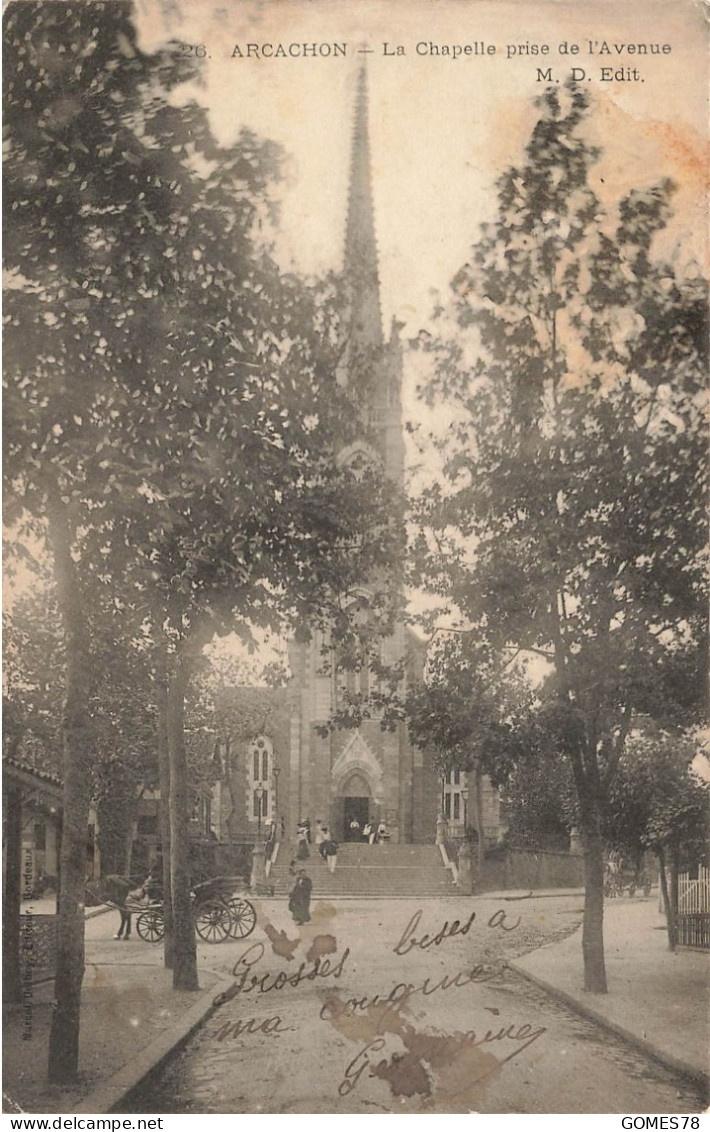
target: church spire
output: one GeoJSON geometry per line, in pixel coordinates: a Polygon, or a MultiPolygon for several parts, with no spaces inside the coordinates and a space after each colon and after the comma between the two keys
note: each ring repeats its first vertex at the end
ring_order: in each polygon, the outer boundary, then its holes
{"type": "Polygon", "coordinates": [[[372,190],[368,122],[368,102],[366,72],[364,66],[359,73],[352,145],[350,182],[346,231],[344,271],[350,305],[349,330],[350,345],[356,348],[379,347],[383,342],[382,326],[379,297],[379,283],[372,190]]]}

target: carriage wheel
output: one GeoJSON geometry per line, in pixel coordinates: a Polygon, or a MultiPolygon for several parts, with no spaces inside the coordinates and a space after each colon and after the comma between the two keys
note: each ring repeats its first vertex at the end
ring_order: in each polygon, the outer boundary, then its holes
{"type": "Polygon", "coordinates": [[[162,911],[156,910],[148,910],[141,913],[136,922],[136,930],[141,939],[147,942],[154,943],[161,941],[164,934],[164,915],[162,911]]]}
{"type": "Polygon", "coordinates": [[[252,904],[247,900],[235,897],[229,901],[229,908],[231,915],[231,923],[230,934],[232,938],[244,938],[251,934],[256,924],[256,913],[252,904]]]}
{"type": "Polygon", "coordinates": [[[195,928],[201,939],[209,943],[221,943],[229,937],[232,919],[228,905],[222,901],[213,899],[200,903],[195,912],[195,928]]]}

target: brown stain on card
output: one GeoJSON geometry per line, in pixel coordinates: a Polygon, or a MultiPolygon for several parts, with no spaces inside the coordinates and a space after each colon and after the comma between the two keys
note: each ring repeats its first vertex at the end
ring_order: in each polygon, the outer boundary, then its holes
{"type": "Polygon", "coordinates": [[[335,953],[337,950],[337,941],[335,936],[330,934],[320,934],[314,937],[306,954],[306,958],[312,962],[326,955],[335,953]]]}
{"type": "Polygon", "coordinates": [[[645,132],[659,142],[665,154],[671,157],[676,177],[686,176],[692,181],[696,181],[704,187],[708,184],[708,164],[709,148],[694,131],[684,124],[651,121],[647,126],[645,132]]]}
{"type": "MultiPolygon", "coordinates": [[[[329,936],[336,937],[335,929],[338,916],[338,912],[334,905],[324,902],[319,902],[311,907],[311,921],[300,928],[301,939],[305,948],[311,948],[315,940],[321,936],[329,936]]],[[[330,952],[322,952],[327,955],[330,952]]]]}
{"type": "Polygon", "coordinates": [[[257,925],[263,931],[270,943],[272,952],[278,957],[290,962],[301,946],[305,949],[307,959],[312,962],[337,951],[338,944],[334,931],[323,930],[333,928],[338,915],[337,909],[333,904],[326,902],[318,902],[312,910],[311,922],[300,926],[299,934],[292,938],[286,930],[275,927],[259,901],[254,904],[257,915],[257,925]]]}
{"type": "Polygon", "coordinates": [[[265,925],[264,931],[271,944],[271,947],[274,954],[289,961],[294,958],[294,954],[300,942],[300,937],[291,940],[283,930],[278,930],[269,923],[265,925]]]}
{"type": "Polygon", "coordinates": [[[420,1031],[405,1023],[400,1034],[407,1051],[404,1055],[393,1054],[389,1062],[385,1059],[373,1068],[374,1075],[388,1081],[394,1095],[412,1096],[415,1092],[437,1104],[447,1104],[456,1099],[456,1104],[470,1103],[481,1097],[488,1081],[502,1070],[500,1061],[491,1054],[471,1045],[465,1034],[459,1033],[444,1035],[424,1030],[420,1031]],[[434,1072],[431,1076],[426,1065],[434,1072]]]}
{"type": "Polygon", "coordinates": [[[102,1013],[110,1024],[130,1032],[141,1030],[160,1015],[166,1013],[165,1009],[161,1009],[161,998],[152,982],[144,979],[137,973],[135,986],[125,986],[113,979],[109,970],[104,970],[100,964],[87,964],[85,974],[86,985],[91,985],[91,992],[100,1000],[102,1013]]]}
{"type": "Polygon", "coordinates": [[[371,1004],[360,1013],[346,1014],[347,1002],[337,995],[322,993],[323,1002],[331,1005],[328,1020],[336,1031],[351,1042],[370,1043],[387,1035],[400,1039],[404,1047],[402,1052],[392,1051],[387,1057],[371,1052],[366,1055],[370,1063],[368,1069],[369,1077],[386,1081],[394,1097],[422,1097],[423,1111],[434,1111],[440,1107],[454,1104],[459,1107],[474,1106],[481,1100],[490,1081],[502,1071],[501,1060],[472,1043],[471,1035],[458,1032],[447,1035],[412,1025],[401,1013],[405,1006],[384,1002],[371,1004]]]}

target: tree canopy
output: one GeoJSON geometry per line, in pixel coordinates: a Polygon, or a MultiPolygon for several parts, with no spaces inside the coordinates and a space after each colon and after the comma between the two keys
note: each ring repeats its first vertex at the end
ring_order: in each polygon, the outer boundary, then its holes
{"type": "Polygon", "coordinates": [[[460,626],[470,632],[473,649],[544,657],[540,704],[552,746],[572,767],[587,858],[584,950],[587,989],[605,990],[601,936],[601,816],[635,710],[654,711],[668,718],[698,714],[706,641],[704,384],[707,365],[704,286],[697,279],[677,279],[671,266],[654,258],[653,239],[668,221],[673,186],[667,181],[647,190],[631,190],[618,202],[601,201],[590,186],[590,171],[599,155],[587,139],[584,126],[595,109],[587,92],[574,87],[547,90],[539,100],[539,118],[520,164],[509,169],[498,182],[498,217],[485,226],[454,281],[439,336],[424,342],[434,373],[422,392],[431,403],[451,405],[454,422],[440,448],[444,475],[419,500],[420,533],[414,574],[459,610],[460,626]]]}
{"type": "Polygon", "coordinates": [[[158,726],[171,756],[170,798],[176,923],[183,932],[185,963],[175,982],[186,989],[197,987],[185,845],[187,790],[184,734],[185,693],[200,649],[216,634],[238,629],[247,638],[253,625],[302,630],[342,606],[342,597],[376,567],[386,572],[400,537],[392,491],[373,471],[356,478],[335,459],[336,448],[361,430],[358,416],[335,382],[336,327],[324,296],[331,292],[280,272],[269,247],[270,185],[278,174],[277,149],[244,129],[231,147],[216,146],[205,110],[194,101],[178,108],[169,98],[174,85],[199,77],[199,63],[186,63],[175,43],[150,56],[140,49],[127,1],[48,5],[31,0],[10,7],[4,25],[6,272],[11,285],[5,307],[5,478],[8,521],[48,540],[66,649],[62,731],[65,791],[57,994],[50,1044],[50,1075],[62,1081],[76,1074],[83,947],[83,849],[90,796],[88,767],[95,735],[89,705],[97,674],[92,612],[102,587],[137,639],[142,633],[159,706],[169,718],[158,726]]]}

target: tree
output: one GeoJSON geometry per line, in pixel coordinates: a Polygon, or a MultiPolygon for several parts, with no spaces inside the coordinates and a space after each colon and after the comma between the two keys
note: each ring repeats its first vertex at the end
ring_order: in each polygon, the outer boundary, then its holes
{"type": "MultiPolygon", "coordinates": [[[[184,988],[196,979],[190,917],[187,848],[183,834],[187,824],[184,730],[184,699],[204,646],[216,635],[238,630],[249,640],[253,625],[276,631],[316,623],[333,625],[336,614],[341,615],[340,597],[387,562],[397,542],[386,534],[394,527],[387,508],[388,488],[372,473],[357,480],[335,462],[333,438],[347,426],[332,412],[336,389],[304,366],[302,353],[298,351],[299,382],[287,371],[287,383],[280,383],[278,371],[263,387],[252,388],[248,399],[222,427],[223,433],[207,467],[199,456],[210,421],[203,390],[198,387],[192,395],[180,391],[180,405],[188,404],[202,426],[185,436],[178,452],[175,432],[168,433],[173,452],[163,475],[153,474],[149,482],[151,497],[169,507],[169,517],[157,523],[128,519],[120,546],[130,546],[137,571],[153,573],[148,591],[148,615],[158,649],[161,636],[165,653],[165,696],[167,745],[170,758],[171,882],[174,923],[176,984],[184,988]],[[170,483],[171,467],[181,468],[180,485],[170,483]],[[318,403],[318,419],[308,410],[318,403]],[[181,923],[186,934],[178,938],[181,923]]],[[[210,397],[219,391],[219,381],[210,382],[210,397]]]]}
{"type": "Polygon", "coordinates": [[[609,810],[606,826],[607,838],[618,847],[637,856],[649,848],[657,858],[668,931],[669,949],[674,951],[677,943],[678,875],[680,868],[691,869],[707,856],[710,793],[708,784],[693,771],[692,765],[698,753],[698,747],[692,736],[664,731],[648,721],[630,736],[610,791],[609,810]],[[667,871],[670,865],[670,885],[667,871]]]}
{"type": "Polygon", "coordinates": [[[206,713],[210,719],[216,754],[221,770],[223,792],[228,799],[226,823],[230,839],[237,838],[238,813],[243,805],[243,770],[245,754],[251,741],[265,734],[277,743],[287,744],[290,721],[290,713],[285,689],[266,686],[246,686],[240,681],[224,683],[222,679],[215,679],[215,672],[211,671],[205,674],[203,689],[206,702],[206,713]]]}
{"type": "Polygon", "coordinates": [[[23,742],[29,736],[42,745],[45,764],[61,775],[61,747],[58,726],[61,710],[61,684],[64,661],[63,648],[56,604],[46,578],[38,577],[32,590],[16,599],[3,614],[3,754],[15,759],[21,751],[23,742]]]}
{"type": "Polygon", "coordinates": [[[534,755],[514,763],[502,788],[502,801],[505,806],[508,842],[512,845],[523,848],[567,851],[570,847],[570,834],[577,824],[577,810],[574,788],[568,764],[549,751],[546,746],[533,748],[534,755]]]}
{"type": "Polygon", "coordinates": [[[155,789],[158,783],[157,737],[157,706],[148,655],[131,636],[130,629],[118,610],[103,610],[91,627],[93,665],[97,673],[95,694],[92,706],[94,758],[91,777],[92,799],[97,814],[97,837],[101,858],[101,873],[130,875],[134,871],[132,861],[133,829],[137,814],[138,802],[146,789],[155,789]]]}
{"type": "Polygon", "coordinates": [[[281,277],[260,233],[270,218],[267,187],[276,173],[275,149],[244,130],[234,147],[219,151],[210,134],[206,113],[194,103],[179,109],[168,102],[169,88],[194,74],[175,49],[146,57],[136,42],[128,2],[52,6],[31,2],[12,6],[5,21],[5,78],[9,155],[4,167],[7,216],[6,263],[12,284],[6,309],[5,481],[12,501],[8,518],[48,538],[65,646],[64,749],[64,816],[56,1000],[50,1044],[50,1077],[61,1082],[76,1075],[83,954],[83,847],[88,815],[93,724],[87,709],[95,673],[88,603],[95,585],[111,589],[119,610],[152,637],[163,789],[170,797],[170,893],[176,926],[175,986],[197,987],[187,856],[187,784],[184,739],[184,695],[202,647],[217,633],[263,625],[310,622],[389,554],[387,494],[374,475],[357,482],[333,460],[334,439],[356,429],[356,414],[336,392],[332,329],[318,297],[293,277],[281,277]]]}
{"type": "Polygon", "coordinates": [[[4,82],[9,154],[3,171],[7,218],[4,249],[11,287],[6,304],[4,465],[8,519],[48,538],[66,647],[63,719],[64,803],[57,967],[49,1065],[52,1080],[68,1081],[76,1075],[83,957],[84,849],[90,794],[91,719],[88,711],[93,671],[86,605],[87,587],[79,546],[83,533],[99,526],[110,506],[120,502],[120,484],[115,469],[107,466],[111,427],[132,404],[127,376],[142,368],[141,339],[146,342],[153,297],[165,290],[165,259],[175,235],[169,232],[179,178],[171,181],[145,134],[146,119],[160,110],[159,100],[147,95],[153,82],[177,77],[166,56],[148,59],[138,51],[128,3],[81,5],[14,4],[5,17],[4,82]],[[159,236],[137,257],[135,247],[161,210],[166,220],[159,236]]]}
{"type": "MultiPolygon", "coordinates": [[[[3,761],[31,765],[34,769],[53,772],[55,777],[61,773],[61,760],[58,748],[57,709],[61,701],[60,686],[56,678],[61,659],[61,643],[53,631],[52,618],[53,609],[42,589],[17,602],[14,609],[3,613],[3,761]]],[[[23,790],[10,786],[4,799],[6,812],[3,836],[4,858],[3,909],[3,1001],[21,1001],[21,935],[23,790]]],[[[12,574],[13,563],[11,557],[6,564],[5,577],[12,574]]]]}
{"type": "Polygon", "coordinates": [[[590,97],[575,85],[546,91],[539,101],[540,115],[522,161],[499,179],[497,220],[487,225],[452,284],[451,324],[427,346],[436,369],[425,391],[430,400],[455,405],[455,422],[442,447],[445,477],[422,498],[419,567],[430,588],[454,602],[465,626],[493,651],[543,656],[539,710],[557,756],[568,761],[575,785],[585,857],[584,980],[587,991],[606,992],[603,946],[603,815],[635,709],[654,695],[663,704],[673,697],[669,676],[681,654],[690,659],[696,688],[704,644],[705,446],[701,418],[706,349],[704,287],[698,280],[678,280],[669,266],[652,258],[653,237],[667,222],[672,187],[667,181],[649,190],[632,190],[615,206],[601,203],[589,185],[589,171],[599,155],[584,137],[590,97]]]}
{"type": "MultiPolygon", "coordinates": [[[[107,608],[90,617],[94,678],[93,695],[89,704],[92,720],[91,798],[98,811],[99,840],[104,873],[130,873],[126,842],[135,819],[135,801],[144,787],[154,785],[157,778],[155,706],[146,658],[126,631],[126,623],[116,609],[107,608]]],[[[64,659],[61,623],[51,581],[40,573],[33,591],[18,596],[3,616],[5,701],[4,707],[5,753],[11,758],[30,742],[36,747],[41,746],[43,767],[62,773],[60,728],[64,659]]]]}
{"type": "MultiPolygon", "coordinates": [[[[94,685],[87,706],[92,721],[91,762],[88,768],[90,795],[97,817],[96,841],[104,873],[130,873],[130,854],[137,799],[144,788],[155,780],[155,716],[151,686],[140,656],[124,634],[125,626],[115,610],[90,618],[93,652],[94,685]]],[[[61,624],[53,587],[42,564],[35,562],[34,586],[18,595],[3,615],[4,660],[3,757],[62,777],[61,716],[64,651],[61,624]]],[[[5,893],[7,921],[3,939],[8,962],[19,949],[19,939],[14,936],[14,923],[19,923],[20,891],[5,893]]],[[[29,560],[26,554],[19,556],[23,563],[29,560]]],[[[22,798],[16,800],[19,816],[22,798]]],[[[17,549],[7,559],[17,559],[17,549]]]]}
{"type": "Polygon", "coordinates": [[[471,803],[476,816],[479,870],[483,868],[485,845],[483,837],[482,792],[483,775],[488,775],[497,786],[504,783],[516,765],[528,766],[535,756],[528,741],[530,737],[529,714],[532,702],[531,690],[519,675],[510,671],[506,659],[493,655],[468,635],[437,634],[429,645],[426,669],[422,679],[411,683],[402,702],[402,713],[407,719],[411,737],[419,747],[432,753],[435,768],[446,776],[452,769],[466,771],[475,783],[471,803]]]}

